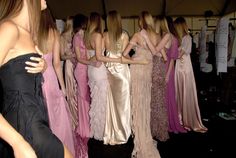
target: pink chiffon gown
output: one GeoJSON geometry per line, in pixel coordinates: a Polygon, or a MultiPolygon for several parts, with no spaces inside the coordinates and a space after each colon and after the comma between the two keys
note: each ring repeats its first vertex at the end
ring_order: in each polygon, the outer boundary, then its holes
{"type": "Polygon", "coordinates": [[[64,95],[63,94],[59,87],[58,80],[52,63],[53,59],[52,59],[53,54],[52,53],[48,53],[43,55],[43,56],[47,63],[47,68],[43,74],[44,80],[42,87],[43,93],[45,99],[46,105],[48,112],[49,121],[49,125],[52,131],[63,143],[69,150],[72,154],[73,155],[75,155],[74,143],[73,138],[74,138],[72,130],[71,117],[69,111],[67,102],[64,95]]]}
{"type": "MultiPolygon", "coordinates": [[[[178,133],[183,133],[187,132],[180,123],[180,121],[178,115],[178,109],[176,100],[175,89],[175,78],[174,73],[175,75],[175,70],[174,66],[173,66],[170,73],[168,83],[167,81],[166,94],[165,100],[166,99],[167,108],[169,127],[169,132],[178,133]]],[[[176,60],[178,56],[178,40],[173,35],[172,37],[172,41],[171,46],[167,51],[167,57],[166,70],[167,72],[171,59],[176,60]]]]}
{"type": "MultiPolygon", "coordinates": [[[[78,148],[76,154],[76,158],[88,158],[88,149],[87,145],[89,137],[90,131],[89,113],[90,105],[90,91],[88,83],[88,66],[77,62],[74,72],[74,75],[76,79],[77,83],[77,102],[78,124],[76,128],[76,138],[78,142],[78,148]]],[[[73,49],[75,54],[75,47],[79,47],[80,49],[80,57],[83,59],[87,59],[87,52],[84,44],[83,39],[79,34],[78,32],[74,35],[73,42],[73,49]]]]}

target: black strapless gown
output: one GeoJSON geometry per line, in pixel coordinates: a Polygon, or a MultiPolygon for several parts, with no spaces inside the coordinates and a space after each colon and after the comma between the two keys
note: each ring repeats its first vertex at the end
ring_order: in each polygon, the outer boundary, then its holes
{"type": "MultiPolygon", "coordinates": [[[[64,158],[64,148],[62,143],[52,132],[49,127],[47,114],[46,107],[44,103],[43,98],[41,87],[42,79],[42,73],[32,74],[28,73],[25,69],[25,62],[30,60],[30,57],[39,55],[35,53],[29,53],[31,54],[22,55],[12,59],[2,66],[0,68],[0,78],[2,89],[3,99],[1,99],[1,106],[2,114],[7,121],[29,142],[37,154],[38,158],[64,158]]],[[[9,158],[13,157],[12,149],[1,140],[1,145],[0,158],[9,158]]]]}

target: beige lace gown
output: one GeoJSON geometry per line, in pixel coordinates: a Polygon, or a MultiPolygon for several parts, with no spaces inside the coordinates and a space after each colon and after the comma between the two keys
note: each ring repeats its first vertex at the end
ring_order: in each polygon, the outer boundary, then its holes
{"type": "MultiPolygon", "coordinates": [[[[159,152],[153,142],[150,125],[150,114],[151,110],[150,106],[151,100],[152,75],[152,54],[147,48],[146,44],[143,41],[143,46],[135,46],[135,54],[131,57],[139,60],[146,59],[150,61],[148,65],[139,65],[131,64],[130,68],[131,76],[131,101],[132,123],[132,128],[134,136],[134,149],[132,155],[136,158],[160,158],[159,152]]],[[[129,43],[133,44],[132,42],[129,43]]]]}

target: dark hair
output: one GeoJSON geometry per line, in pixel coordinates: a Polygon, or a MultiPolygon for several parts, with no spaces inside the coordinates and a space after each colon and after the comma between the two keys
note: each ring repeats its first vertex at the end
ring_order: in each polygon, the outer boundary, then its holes
{"type": "Polygon", "coordinates": [[[50,30],[55,30],[53,31],[57,30],[57,29],[56,25],[55,20],[49,9],[46,9],[42,11],[41,15],[39,31],[38,36],[38,41],[39,47],[42,51],[46,53],[46,50],[48,37],[50,30]]]}
{"type": "Polygon", "coordinates": [[[175,27],[174,28],[174,23],[172,17],[168,16],[166,16],[166,18],[168,25],[169,31],[176,37],[177,37],[177,33],[175,27]]]}
{"type": "Polygon", "coordinates": [[[86,15],[80,14],[76,14],[73,19],[73,30],[75,33],[81,29],[82,29],[86,30],[88,21],[88,17],[84,16],[86,15]]]}

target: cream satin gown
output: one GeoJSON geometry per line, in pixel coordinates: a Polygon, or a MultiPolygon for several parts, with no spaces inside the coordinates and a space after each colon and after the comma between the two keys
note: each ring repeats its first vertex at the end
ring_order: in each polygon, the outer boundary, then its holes
{"type": "MultiPolygon", "coordinates": [[[[105,130],[104,139],[104,144],[108,144],[112,145],[119,144],[123,144],[127,142],[131,134],[131,124],[130,95],[130,73],[129,69],[128,64],[113,63],[107,63],[106,66],[108,70],[108,80],[110,85],[111,91],[111,93],[108,93],[108,99],[109,103],[107,107],[106,116],[105,130]]],[[[123,49],[122,41],[124,37],[124,32],[120,38],[115,45],[116,48],[107,51],[107,57],[116,58],[118,58],[122,56],[122,47],[123,49]]]]}

